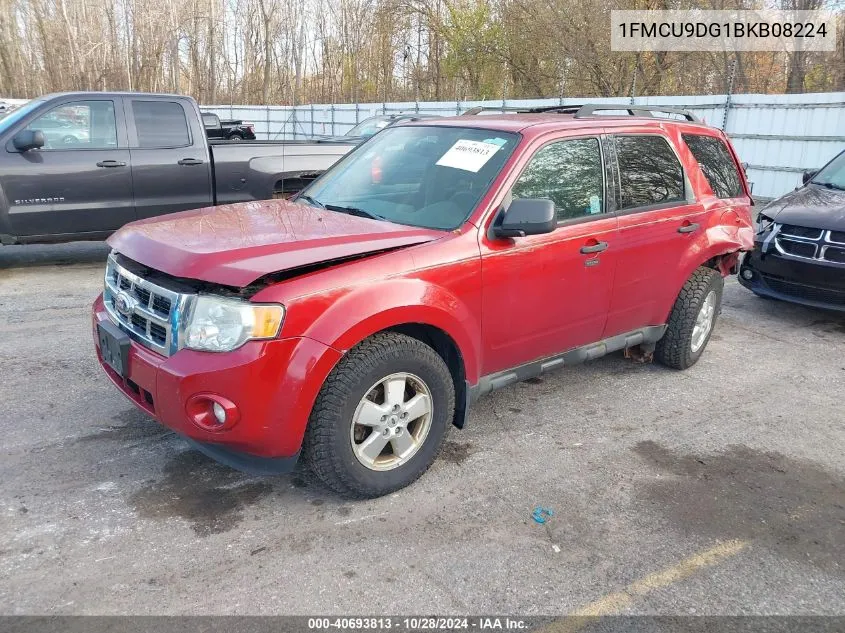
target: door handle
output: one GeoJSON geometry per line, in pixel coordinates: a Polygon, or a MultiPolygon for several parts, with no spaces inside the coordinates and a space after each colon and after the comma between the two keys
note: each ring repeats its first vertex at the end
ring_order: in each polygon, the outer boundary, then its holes
{"type": "Polygon", "coordinates": [[[691,233],[697,230],[701,226],[697,223],[687,223],[678,228],[677,231],[680,233],[691,233]]]}
{"type": "Polygon", "coordinates": [[[178,164],[181,165],[190,166],[203,164],[203,160],[192,158],[184,158],[180,160],[179,159],[178,164]]]}
{"type": "Polygon", "coordinates": [[[113,160],[107,160],[101,161],[96,163],[97,166],[103,168],[107,168],[122,167],[127,166],[125,162],[113,160]]]}
{"type": "Polygon", "coordinates": [[[608,243],[600,241],[590,245],[584,246],[579,250],[583,254],[588,254],[602,252],[608,248],[608,243]]]}

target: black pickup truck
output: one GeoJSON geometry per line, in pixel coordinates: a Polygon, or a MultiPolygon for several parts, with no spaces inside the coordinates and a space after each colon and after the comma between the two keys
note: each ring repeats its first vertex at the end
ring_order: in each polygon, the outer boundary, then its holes
{"type": "Polygon", "coordinates": [[[229,140],[233,141],[252,140],[256,139],[253,125],[240,120],[221,120],[218,115],[212,112],[202,112],[201,114],[207,137],[212,140],[229,140]]]}
{"type": "Polygon", "coordinates": [[[3,244],[101,239],[130,221],[189,209],[292,195],[352,149],[361,139],[322,141],[277,141],[240,143],[208,141],[198,106],[191,97],[137,93],[105,93],[84,92],[48,95],[31,101],[0,120],[0,240],[3,244]]]}

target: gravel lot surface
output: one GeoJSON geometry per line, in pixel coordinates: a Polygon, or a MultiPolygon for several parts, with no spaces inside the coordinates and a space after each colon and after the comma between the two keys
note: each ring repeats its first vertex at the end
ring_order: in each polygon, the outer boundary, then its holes
{"type": "Polygon", "coordinates": [[[757,298],[731,280],[726,288],[723,313],[703,360],[685,373],[634,363],[617,354],[495,392],[476,404],[464,431],[452,430],[441,460],[414,486],[378,501],[346,502],[320,486],[306,472],[270,479],[249,477],[216,465],[130,405],[99,371],[94,355],[88,309],[101,287],[106,245],[92,244],[0,248],[0,404],[0,604],[4,614],[305,614],[442,613],[565,614],[598,605],[604,612],[682,614],[845,614],[845,317],[757,298]],[[556,516],[544,527],[530,519],[537,505],[553,508],[556,516]]]}

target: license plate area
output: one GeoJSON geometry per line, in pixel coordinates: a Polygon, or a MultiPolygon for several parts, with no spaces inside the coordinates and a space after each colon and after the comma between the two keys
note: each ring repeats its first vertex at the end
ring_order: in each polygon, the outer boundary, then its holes
{"type": "Polygon", "coordinates": [[[97,324],[98,335],[100,346],[100,351],[104,362],[116,372],[120,376],[125,378],[128,373],[129,350],[131,340],[128,335],[115,325],[109,322],[105,321],[97,324]]]}

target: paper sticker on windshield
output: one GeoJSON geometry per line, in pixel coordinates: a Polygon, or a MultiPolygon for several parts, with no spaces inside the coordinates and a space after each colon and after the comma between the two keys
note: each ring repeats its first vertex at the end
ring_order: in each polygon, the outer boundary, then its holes
{"type": "Polygon", "coordinates": [[[492,143],[466,140],[459,140],[437,161],[436,165],[455,168],[476,173],[486,164],[495,152],[499,149],[498,145],[492,143]]]}

